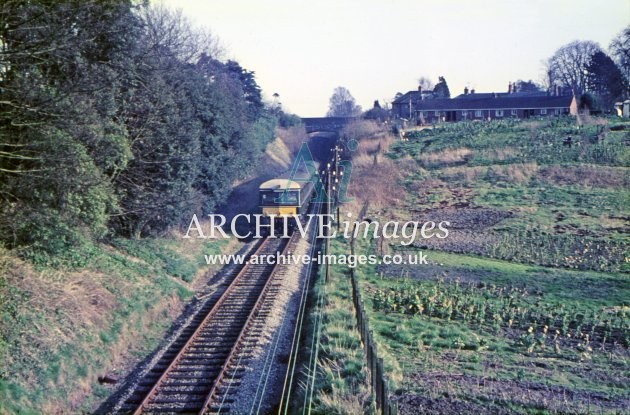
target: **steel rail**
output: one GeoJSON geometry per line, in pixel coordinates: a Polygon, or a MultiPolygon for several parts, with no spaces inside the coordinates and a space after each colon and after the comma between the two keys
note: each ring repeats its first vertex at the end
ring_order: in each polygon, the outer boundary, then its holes
{"type": "MultiPolygon", "coordinates": [[[[180,350],[169,365],[158,379],[152,388],[147,394],[136,410],[133,413],[133,415],[139,415],[143,413],[144,409],[155,395],[161,384],[168,379],[169,374],[178,364],[189,348],[196,339],[200,333],[220,309],[222,305],[236,286],[247,272],[251,266],[247,261],[217,301],[180,350]]],[[[263,248],[269,239],[265,238],[258,246],[255,251],[250,257],[259,253],[263,248]]]]}
{"type": "MultiPolygon", "coordinates": [[[[254,306],[250,312],[245,323],[242,328],[234,344],[219,373],[215,378],[213,385],[198,415],[204,415],[208,410],[213,401],[214,396],[217,392],[219,385],[226,375],[232,360],[240,349],[240,346],[249,330],[250,326],[254,323],[257,313],[267,299],[267,294],[274,280],[274,275],[278,270],[280,264],[276,263],[271,271],[269,276],[254,306]]],[[[289,248],[295,243],[298,233],[294,232],[282,251],[282,256],[286,255],[289,248]]]]}

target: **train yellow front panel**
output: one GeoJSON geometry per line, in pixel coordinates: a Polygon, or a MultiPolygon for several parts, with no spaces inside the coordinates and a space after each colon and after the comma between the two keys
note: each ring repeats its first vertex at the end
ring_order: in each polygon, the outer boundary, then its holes
{"type": "Polygon", "coordinates": [[[264,215],[268,215],[272,214],[280,216],[287,215],[296,215],[297,213],[297,208],[294,206],[286,206],[282,207],[263,207],[263,213],[264,215]]]}

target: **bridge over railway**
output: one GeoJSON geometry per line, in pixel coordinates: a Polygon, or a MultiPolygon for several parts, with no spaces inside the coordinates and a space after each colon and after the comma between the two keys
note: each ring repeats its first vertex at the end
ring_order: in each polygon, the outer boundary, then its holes
{"type": "Polygon", "coordinates": [[[353,121],[359,119],[356,117],[313,117],[309,118],[302,118],[302,122],[303,122],[307,133],[320,132],[328,132],[339,133],[344,126],[353,121]]]}

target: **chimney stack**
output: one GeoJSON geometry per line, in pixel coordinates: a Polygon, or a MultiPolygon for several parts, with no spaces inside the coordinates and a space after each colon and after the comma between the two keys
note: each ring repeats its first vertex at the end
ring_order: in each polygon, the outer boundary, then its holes
{"type": "Polygon", "coordinates": [[[475,89],[474,88],[470,90],[470,93],[471,95],[475,93],[475,89]]]}
{"type": "Polygon", "coordinates": [[[512,84],[513,83],[509,82],[508,90],[508,94],[511,94],[512,92],[512,84]]]}
{"type": "Polygon", "coordinates": [[[469,90],[467,86],[464,88],[464,95],[468,95],[469,90]]]}
{"type": "Polygon", "coordinates": [[[421,94],[422,90],[422,85],[419,85],[418,88],[418,90],[421,94]]]}

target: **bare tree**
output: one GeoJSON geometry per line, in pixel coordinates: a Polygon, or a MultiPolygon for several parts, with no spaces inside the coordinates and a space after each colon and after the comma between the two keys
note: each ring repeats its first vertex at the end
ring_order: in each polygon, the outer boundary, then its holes
{"type": "Polygon", "coordinates": [[[424,76],[421,76],[418,80],[418,86],[422,88],[423,91],[429,91],[433,90],[434,86],[434,82],[429,78],[424,76]]]}
{"type": "Polygon", "coordinates": [[[609,46],[611,54],[625,78],[626,82],[630,83],[630,26],[628,26],[617,35],[611,42],[609,46]]]}
{"type": "Polygon", "coordinates": [[[327,115],[329,117],[348,117],[359,116],[361,113],[361,107],[357,105],[355,99],[347,88],[339,86],[334,91],[329,102],[329,109],[327,115]]]}
{"type": "Polygon", "coordinates": [[[525,80],[519,79],[514,83],[514,87],[516,91],[521,92],[540,92],[546,90],[543,86],[537,83],[532,80],[525,80]]]}
{"type": "Polygon", "coordinates": [[[172,10],[160,5],[152,5],[142,9],[141,16],[145,25],[145,32],[146,49],[161,54],[171,54],[173,58],[186,62],[197,62],[202,55],[206,55],[216,59],[221,59],[224,54],[224,50],[219,41],[209,30],[195,26],[188,18],[183,15],[181,9],[172,10]]]}
{"type": "Polygon", "coordinates": [[[581,94],[586,91],[587,85],[587,69],[592,57],[596,52],[601,51],[600,45],[592,41],[577,41],[577,40],[563,46],[557,50],[547,63],[547,69],[551,84],[558,84],[570,87],[576,95],[581,94]]]}

